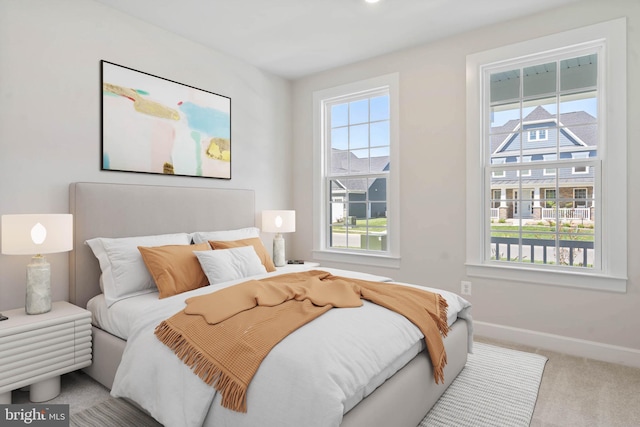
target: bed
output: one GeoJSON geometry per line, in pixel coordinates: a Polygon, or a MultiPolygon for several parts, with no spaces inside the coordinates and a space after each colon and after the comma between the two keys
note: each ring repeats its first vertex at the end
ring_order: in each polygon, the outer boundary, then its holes
{"type": "MultiPolygon", "coordinates": [[[[90,247],[85,242],[96,237],[117,238],[210,230],[232,230],[253,227],[256,222],[254,195],[252,190],[218,189],[97,183],[71,183],[70,188],[70,211],[74,216],[74,248],[70,257],[70,301],[85,308],[88,303],[93,313],[93,363],[85,372],[111,390],[119,367],[123,372],[128,365],[138,363],[149,354],[158,354],[164,351],[156,347],[145,356],[145,346],[139,338],[130,340],[131,335],[147,333],[155,319],[142,321],[126,304],[135,304],[125,299],[111,306],[122,311],[110,317],[120,319],[121,326],[108,322],[109,310],[101,303],[100,266],[90,247]],[[122,362],[128,338],[130,339],[128,352],[122,362]],[[127,331],[129,323],[137,326],[127,331]]],[[[333,417],[330,425],[351,426],[416,426],[463,368],[471,345],[471,320],[468,303],[451,293],[446,301],[458,306],[450,321],[450,330],[444,342],[448,360],[444,372],[444,384],[435,384],[431,363],[425,349],[412,347],[416,355],[398,357],[397,366],[375,378],[378,383],[360,397],[346,396],[345,413],[333,417]]],[[[217,398],[208,399],[213,403],[199,419],[206,425],[249,425],[241,419],[252,414],[252,407],[259,407],[260,397],[251,394],[251,388],[268,381],[262,375],[262,366],[250,386],[247,414],[229,413],[226,408],[218,408],[217,398]]],[[[142,295],[142,311],[152,312],[158,301],[165,301],[163,310],[172,310],[180,306],[179,296],[159,300],[152,292],[142,295]]],[[[150,408],[143,396],[125,396],[157,418],[168,424],[166,415],[155,413],[159,408],[150,408]]],[[[390,279],[354,272],[325,269],[336,275],[351,275],[373,281],[385,281],[390,279]]],[[[171,403],[185,412],[191,409],[191,397],[185,396],[185,401],[171,403]]],[[[180,382],[199,380],[195,375],[175,377],[180,382]]],[[[163,343],[148,341],[150,346],[161,346],[163,343]]],[[[287,271],[277,271],[266,275],[279,275],[287,271]]],[[[184,389],[197,389],[196,382],[184,389]]],[[[157,390],[149,389],[146,394],[154,394],[157,390]]],[[[288,337],[279,345],[285,347],[288,337]]],[[[277,425],[288,425],[286,420],[277,425]]],[[[176,366],[173,372],[183,369],[176,366]]]]}

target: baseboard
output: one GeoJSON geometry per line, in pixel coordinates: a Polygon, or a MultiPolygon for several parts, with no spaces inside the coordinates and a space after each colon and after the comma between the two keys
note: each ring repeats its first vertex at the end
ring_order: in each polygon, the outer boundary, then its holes
{"type": "Polygon", "coordinates": [[[484,322],[473,320],[474,335],[482,336],[490,338],[553,351],[579,357],[583,357],[602,361],[640,368],[640,350],[557,335],[517,328],[484,322]]]}

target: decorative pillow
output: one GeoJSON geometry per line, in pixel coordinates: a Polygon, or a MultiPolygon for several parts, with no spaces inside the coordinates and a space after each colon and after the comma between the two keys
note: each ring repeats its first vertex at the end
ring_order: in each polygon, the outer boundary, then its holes
{"type": "Polygon", "coordinates": [[[157,286],[159,293],[159,298],[163,298],[171,296],[187,291],[199,288],[207,285],[208,281],[193,251],[201,251],[210,250],[210,246],[206,243],[191,245],[170,245],[155,247],[138,247],[146,266],[157,286]]]}
{"type": "Polygon", "coordinates": [[[242,246],[242,247],[220,250],[196,251],[194,253],[198,260],[211,285],[222,283],[228,281],[266,273],[265,267],[252,246],[242,246]]]}
{"type": "Polygon", "coordinates": [[[194,243],[204,243],[210,241],[232,241],[257,237],[260,237],[260,230],[256,227],[248,227],[240,229],[220,231],[202,232],[195,232],[191,234],[194,243]]]}
{"type": "Polygon", "coordinates": [[[209,243],[214,250],[219,249],[224,249],[235,248],[245,246],[252,246],[268,272],[277,271],[270,256],[259,237],[255,237],[253,238],[243,239],[232,241],[209,241],[209,243]]]}
{"type": "Polygon", "coordinates": [[[156,291],[156,286],[146,267],[137,246],[186,245],[190,245],[190,235],[186,233],[120,238],[96,238],[85,241],[92,250],[99,262],[102,273],[101,282],[107,305],[109,306],[121,299],[156,291]]]}

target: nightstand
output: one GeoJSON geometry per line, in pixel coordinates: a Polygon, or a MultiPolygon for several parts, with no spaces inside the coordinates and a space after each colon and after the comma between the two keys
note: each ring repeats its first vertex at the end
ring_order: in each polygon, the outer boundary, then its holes
{"type": "Polygon", "coordinates": [[[2,312],[9,319],[0,322],[0,404],[11,404],[11,391],[26,386],[30,386],[30,401],[35,402],[42,402],[53,399],[60,393],[60,375],[91,365],[92,356],[91,319],[91,312],[66,302],[53,302],[51,311],[43,314],[28,315],[23,308],[2,312]]]}
{"type": "Polygon", "coordinates": [[[276,267],[277,271],[284,272],[291,272],[302,271],[306,270],[310,268],[315,268],[320,266],[320,263],[316,262],[313,262],[305,261],[304,264],[284,264],[286,265],[280,267],[276,267]]]}

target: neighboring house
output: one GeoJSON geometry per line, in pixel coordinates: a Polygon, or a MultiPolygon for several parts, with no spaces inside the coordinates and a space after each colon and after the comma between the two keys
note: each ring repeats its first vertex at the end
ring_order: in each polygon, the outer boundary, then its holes
{"type": "MultiPolygon", "coordinates": [[[[386,201],[386,178],[380,178],[372,179],[364,178],[357,177],[337,180],[332,180],[331,190],[332,212],[331,218],[332,223],[341,222],[346,218],[373,218],[386,217],[387,206],[386,201]]],[[[359,158],[351,152],[344,150],[332,149],[332,165],[334,173],[346,173],[347,171],[382,172],[389,170],[389,156],[359,158]]]]}
{"type": "Polygon", "coordinates": [[[531,169],[509,170],[493,173],[491,179],[492,200],[491,205],[491,219],[521,218],[526,219],[543,220],[556,218],[556,202],[560,220],[593,220],[593,193],[594,174],[592,168],[587,166],[556,169],[547,169],[542,162],[556,160],[556,145],[559,136],[559,151],[561,159],[595,157],[597,148],[597,122],[594,117],[583,111],[561,114],[557,123],[556,118],[541,106],[537,107],[523,119],[521,130],[518,120],[510,120],[500,127],[492,127],[491,148],[491,164],[504,164],[517,163],[522,154],[522,162],[536,162],[531,169]],[[556,172],[558,186],[556,190],[556,172]]]}

